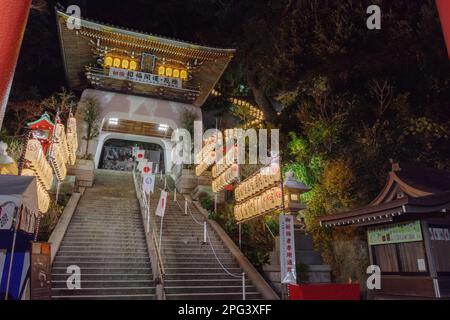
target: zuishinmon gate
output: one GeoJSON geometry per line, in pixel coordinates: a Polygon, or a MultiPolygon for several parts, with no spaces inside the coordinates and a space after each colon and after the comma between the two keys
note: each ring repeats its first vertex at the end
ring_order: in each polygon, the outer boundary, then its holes
{"type": "MultiPolygon", "coordinates": [[[[201,119],[201,106],[205,101],[233,56],[235,50],[206,47],[98,23],[82,18],[80,28],[68,28],[69,16],[62,11],[57,10],[58,27],[67,81],[72,90],[83,90],[82,101],[88,97],[94,98],[98,101],[101,112],[101,134],[90,143],[88,153],[93,156],[96,166],[105,162],[101,157],[104,144],[111,139],[155,144],[154,151],[163,150],[161,167],[165,167],[167,172],[171,171],[170,139],[171,131],[181,126],[183,113],[187,111],[196,114],[201,119]]],[[[79,111],[77,115],[80,125],[79,137],[85,135],[85,128],[79,111]]],[[[80,154],[85,153],[86,141],[80,140],[80,154]]],[[[103,151],[103,156],[109,154],[103,151]]]]}

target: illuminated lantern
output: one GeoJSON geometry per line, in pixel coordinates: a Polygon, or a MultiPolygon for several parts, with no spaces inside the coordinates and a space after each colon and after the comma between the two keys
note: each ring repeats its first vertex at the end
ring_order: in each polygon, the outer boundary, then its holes
{"type": "Polygon", "coordinates": [[[173,69],[171,67],[167,67],[165,71],[165,75],[168,77],[172,77],[172,73],[173,69]]]}
{"type": "Polygon", "coordinates": [[[69,155],[69,163],[70,165],[74,165],[76,160],[76,154],[78,147],[77,129],[75,116],[74,118],[72,114],[70,114],[69,117],[67,124],[67,144],[69,155]]]}
{"type": "Polygon", "coordinates": [[[110,67],[113,65],[113,58],[110,56],[108,56],[106,57],[104,62],[105,66],[110,67]]]}
{"type": "Polygon", "coordinates": [[[61,154],[64,164],[68,163],[69,161],[69,152],[67,142],[64,125],[60,123],[57,123],[56,125],[54,139],[53,143],[57,143],[59,145],[61,154]]]}
{"type": "Polygon", "coordinates": [[[178,78],[180,75],[180,71],[178,69],[174,69],[173,72],[173,77],[178,78]]]}
{"type": "Polygon", "coordinates": [[[129,61],[127,59],[123,59],[121,65],[122,65],[122,69],[128,69],[129,65],[129,61]]]}
{"type": "Polygon", "coordinates": [[[67,174],[66,162],[63,153],[64,155],[63,146],[59,143],[52,143],[51,147],[50,148],[50,162],[52,163],[54,170],[55,174],[57,177],[58,181],[63,181],[65,178],[67,174]]]}
{"type": "Polygon", "coordinates": [[[137,70],[137,65],[136,61],[132,60],[130,63],[129,69],[134,71],[137,70]]]}
{"type": "Polygon", "coordinates": [[[37,176],[37,178],[48,191],[51,187],[53,179],[53,173],[51,167],[47,161],[42,149],[41,143],[36,139],[30,139],[27,144],[24,157],[25,161],[25,166],[23,171],[30,173],[25,169],[27,169],[33,172],[32,176],[37,176]]]}
{"type": "Polygon", "coordinates": [[[113,62],[113,66],[117,68],[119,68],[121,64],[121,60],[118,58],[114,58],[113,62]]]}
{"type": "Polygon", "coordinates": [[[159,66],[158,71],[158,75],[160,76],[164,76],[165,74],[165,67],[163,66],[159,66]]]}
{"type": "MultiPolygon", "coordinates": [[[[37,180],[37,186],[38,206],[39,210],[41,213],[45,213],[48,211],[50,204],[50,197],[46,189],[50,189],[43,186],[42,181],[38,175],[37,180]]],[[[21,175],[24,176],[36,176],[36,173],[31,169],[23,169],[21,175]]]]}
{"type": "Polygon", "coordinates": [[[188,74],[186,70],[181,70],[180,73],[180,78],[183,80],[187,80],[188,74]]]}

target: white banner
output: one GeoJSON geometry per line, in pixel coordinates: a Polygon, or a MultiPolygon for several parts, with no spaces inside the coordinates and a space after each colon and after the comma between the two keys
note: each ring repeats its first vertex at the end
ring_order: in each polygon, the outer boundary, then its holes
{"type": "Polygon", "coordinates": [[[132,147],[132,155],[137,158],[137,154],[139,150],[139,147],[132,147]]]}
{"type": "Polygon", "coordinates": [[[146,160],[145,157],[145,150],[139,150],[136,152],[136,156],[135,156],[137,161],[142,161],[146,160]]]}
{"type": "Polygon", "coordinates": [[[161,191],[161,193],[157,208],[156,213],[156,215],[162,217],[164,216],[167,203],[167,192],[165,191],[161,191]]]}
{"type": "Polygon", "coordinates": [[[285,284],[296,284],[296,269],[295,250],[294,227],[294,215],[288,215],[282,214],[279,216],[280,252],[281,278],[281,282],[285,284]]]}
{"type": "Polygon", "coordinates": [[[154,74],[147,73],[136,71],[127,70],[118,68],[111,67],[109,70],[109,77],[122,80],[129,80],[135,82],[147,84],[163,86],[181,89],[182,87],[182,83],[181,79],[161,76],[154,74]]]}
{"type": "Polygon", "coordinates": [[[138,170],[144,174],[151,174],[153,173],[152,169],[153,163],[145,160],[141,161],[140,161],[137,167],[138,170]]]}
{"type": "Polygon", "coordinates": [[[153,174],[145,174],[141,177],[143,177],[143,190],[146,194],[153,193],[154,193],[155,179],[155,175],[153,174]]]}

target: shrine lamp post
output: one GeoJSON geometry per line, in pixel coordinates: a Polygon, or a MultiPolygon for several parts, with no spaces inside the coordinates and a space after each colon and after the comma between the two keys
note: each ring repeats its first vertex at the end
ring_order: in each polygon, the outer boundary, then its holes
{"type": "Polygon", "coordinates": [[[293,171],[289,171],[285,173],[285,178],[283,182],[284,204],[284,209],[286,214],[295,214],[301,210],[306,209],[306,204],[301,202],[301,194],[302,194],[307,192],[311,190],[303,183],[297,180],[294,176],[293,171]]]}

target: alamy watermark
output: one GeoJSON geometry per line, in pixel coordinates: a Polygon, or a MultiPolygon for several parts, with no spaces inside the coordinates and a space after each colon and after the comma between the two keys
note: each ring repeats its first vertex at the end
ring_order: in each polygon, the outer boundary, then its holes
{"type": "Polygon", "coordinates": [[[213,154],[214,162],[218,164],[231,164],[235,163],[240,164],[261,164],[266,165],[272,163],[279,155],[279,129],[270,129],[270,142],[269,139],[269,129],[231,129],[225,130],[225,136],[219,129],[208,129],[203,134],[202,121],[194,121],[194,136],[192,139],[190,131],[180,128],[174,130],[171,139],[174,144],[172,151],[172,160],[174,164],[200,164],[207,157],[213,154]],[[230,150],[235,147],[236,149],[236,157],[226,157],[224,150],[230,150]],[[203,146],[203,141],[211,141],[208,149],[203,146]]]}

